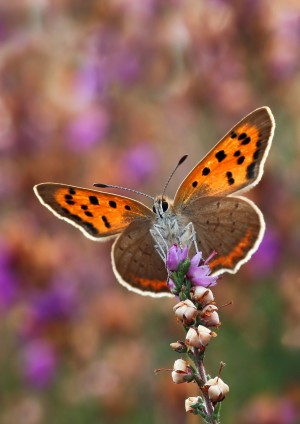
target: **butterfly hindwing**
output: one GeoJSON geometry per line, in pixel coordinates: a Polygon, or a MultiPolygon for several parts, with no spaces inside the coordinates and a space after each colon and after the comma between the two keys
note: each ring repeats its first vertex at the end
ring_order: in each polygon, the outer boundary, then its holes
{"type": "Polygon", "coordinates": [[[270,147],[275,125],[273,115],[268,107],[263,107],[254,111],[248,115],[229,131],[226,135],[208,154],[204,159],[200,161],[185,179],[177,191],[174,202],[174,206],[178,208],[183,207],[196,198],[208,196],[225,196],[242,190],[249,189],[259,181],[263,172],[263,166],[270,147]]]}
{"type": "Polygon", "coordinates": [[[137,220],[142,217],[153,217],[154,215],[150,209],[139,202],[125,197],[113,194],[66,185],[53,183],[42,183],[34,187],[34,190],[41,203],[49,209],[58,217],[67,221],[81,230],[85,236],[95,240],[103,240],[116,235],[125,229],[133,220],[137,220]]]}
{"type": "Polygon", "coordinates": [[[154,241],[150,233],[154,221],[147,219],[134,221],[124,230],[114,243],[112,251],[112,259],[113,269],[118,281],[129,289],[144,295],[157,296],[166,296],[171,295],[167,283],[167,272],[164,263],[156,251],[154,241]]]}
{"type": "Polygon", "coordinates": [[[226,271],[233,273],[237,271],[242,264],[248,261],[251,256],[256,250],[264,234],[265,226],[263,216],[254,203],[248,199],[241,197],[210,197],[200,198],[190,203],[184,212],[184,218],[186,222],[193,222],[198,247],[205,259],[214,251],[217,253],[214,259],[210,262],[210,266],[213,272],[219,274],[226,271]],[[201,210],[201,214],[196,212],[201,210]]]}

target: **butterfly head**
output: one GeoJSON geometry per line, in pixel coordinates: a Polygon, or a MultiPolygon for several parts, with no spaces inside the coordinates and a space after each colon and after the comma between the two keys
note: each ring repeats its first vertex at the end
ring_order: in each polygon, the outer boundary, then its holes
{"type": "Polygon", "coordinates": [[[161,218],[167,213],[168,213],[171,203],[171,202],[166,196],[160,195],[154,199],[153,208],[153,212],[158,216],[161,218]]]}

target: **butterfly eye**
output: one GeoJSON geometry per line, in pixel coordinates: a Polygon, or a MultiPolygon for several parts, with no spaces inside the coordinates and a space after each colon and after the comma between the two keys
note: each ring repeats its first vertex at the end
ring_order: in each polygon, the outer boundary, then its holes
{"type": "Polygon", "coordinates": [[[163,212],[167,211],[168,207],[168,202],[164,201],[162,201],[162,208],[163,212]]]}

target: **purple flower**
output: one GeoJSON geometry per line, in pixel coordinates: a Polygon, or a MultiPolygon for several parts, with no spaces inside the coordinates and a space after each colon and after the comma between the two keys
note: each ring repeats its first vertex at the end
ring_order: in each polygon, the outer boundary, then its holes
{"type": "Polygon", "coordinates": [[[57,366],[57,359],[56,354],[53,348],[49,343],[44,340],[34,340],[27,345],[24,349],[22,353],[22,358],[21,362],[23,367],[23,375],[27,382],[37,388],[44,388],[48,386],[54,378],[57,366]]]}
{"type": "Polygon", "coordinates": [[[218,277],[209,275],[211,271],[209,265],[207,265],[207,261],[204,261],[202,257],[202,252],[198,252],[191,260],[189,269],[186,276],[190,279],[194,286],[210,287],[216,285],[218,277]]]}
{"type": "Polygon", "coordinates": [[[166,263],[168,271],[175,271],[177,270],[180,263],[184,261],[187,257],[188,253],[188,248],[186,245],[183,249],[177,246],[179,245],[175,244],[168,250],[166,263]]]}

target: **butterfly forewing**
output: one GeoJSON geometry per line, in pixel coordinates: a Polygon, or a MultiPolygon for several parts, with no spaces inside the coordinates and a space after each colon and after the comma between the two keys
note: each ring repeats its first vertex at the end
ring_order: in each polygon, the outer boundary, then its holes
{"type": "Polygon", "coordinates": [[[67,221],[81,230],[87,237],[98,240],[113,236],[121,232],[134,220],[138,220],[145,217],[153,218],[154,214],[150,209],[139,202],[125,197],[109,193],[95,191],[73,186],[51,183],[38,184],[34,189],[36,194],[40,201],[58,217],[67,221]]]}
{"type": "Polygon", "coordinates": [[[247,116],[234,127],[227,134],[208,154],[202,161],[200,161],[183,182],[177,191],[174,202],[174,206],[178,208],[182,206],[186,205],[194,199],[200,197],[209,196],[228,195],[247,188],[248,189],[260,180],[263,170],[263,166],[269,149],[271,144],[274,127],[274,118],[269,108],[265,107],[256,110],[247,116]]]}

